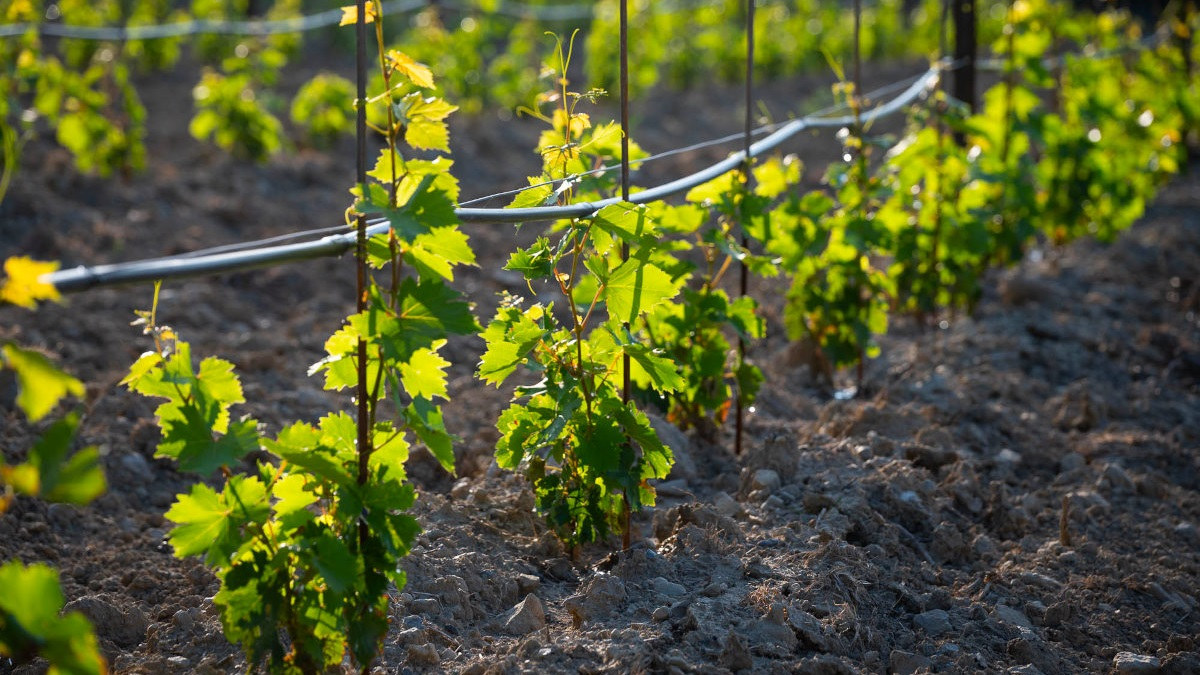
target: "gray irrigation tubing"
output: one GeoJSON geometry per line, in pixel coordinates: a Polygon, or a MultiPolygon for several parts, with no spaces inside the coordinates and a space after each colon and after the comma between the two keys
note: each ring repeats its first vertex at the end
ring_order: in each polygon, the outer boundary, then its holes
{"type": "MultiPolygon", "coordinates": [[[[100,287],[207,275],[342,254],[354,248],[356,232],[344,232],[314,241],[197,257],[148,260],[92,266],[81,266],[44,275],[42,281],[54,285],[60,292],[69,293],[100,287]]],[[[556,206],[510,209],[458,208],[456,214],[462,222],[508,223],[542,221],[586,217],[607,206],[623,202],[618,197],[603,200],[556,206]]],[[[629,203],[645,204],[678,194],[738,168],[746,158],[746,151],[740,151],[719,162],[688,176],[630,195],[629,203]]],[[[856,122],[853,116],[807,117],[791,121],[750,147],[750,157],[762,156],[804,130],[847,126],[856,122]]],[[[869,122],[895,113],[910,103],[934,84],[944,68],[944,63],[930,68],[899,96],[861,116],[861,122],[869,122]]],[[[370,236],[386,233],[390,226],[385,219],[371,221],[368,231],[370,236]]]]}

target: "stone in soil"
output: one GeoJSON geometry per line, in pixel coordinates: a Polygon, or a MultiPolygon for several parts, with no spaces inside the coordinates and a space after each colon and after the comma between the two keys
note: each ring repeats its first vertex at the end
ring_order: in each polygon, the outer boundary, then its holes
{"type": "Polygon", "coordinates": [[[1113,668],[1115,672],[1124,675],[1150,675],[1161,672],[1161,662],[1157,657],[1124,651],[1116,654],[1113,660],[1113,668]]]}

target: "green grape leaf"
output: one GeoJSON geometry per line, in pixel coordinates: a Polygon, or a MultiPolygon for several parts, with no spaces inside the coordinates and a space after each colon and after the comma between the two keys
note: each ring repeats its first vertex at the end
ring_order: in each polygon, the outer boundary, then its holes
{"type": "MultiPolygon", "coordinates": [[[[281,430],[276,439],[263,439],[263,447],[281,458],[318,477],[344,487],[353,486],[356,482],[356,475],[352,474],[333,449],[324,444],[322,431],[306,423],[297,422],[281,430]]],[[[329,420],[328,416],[321,421],[329,420]]]]}
{"type": "Polygon", "coordinates": [[[453,449],[453,437],[446,430],[441,409],[424,398],[415,398],[410,406],[401,408],[405,421],[448,473],[455,474],[455,461],[453,449]]]}
{"type": "Polygon", "coordinates": [[[467,235],[455,226],[447,226],[433,229],[428,233],[418,235],[413,241],[411,247],[406,251],[409,260],[423,277],[439,277],[449,281],[454,281],[453,266],[461,264],[475,265],[476,259],[469,243],[467,235]]]}
{"type": "Polygon", "coordinates": [[[6,655],[17,658],[17,666],[25,655],[36,654],[48,661],[50,673],[70,673],[74,675],[100,675],[107,671],[105,660],[100,653],[97,640],[87,619],[79,612],[75,611],[59,616],[65,602],[57,572],[45,564],[23,565],[19,560],[11,560],[0,566],[0,610],[0,642],[6,655]]]}
{"type": "Polygon", "coordinates": [[[531,280],[552,277],[554,269],[554,253],[547,238],[539,237],[533,245],[524,249],[517,249],[510,257],[503,269],[520,272],[527,279],[531,280]]]}
{"type": "Polygon", "coordinates": [[[401,382],[409,396],[415,399],[421,397],[432,400],[436,397],[448,398],[446,368],[451,364],[437,354],[436,350],[445,344],[445,340],[437,340],[431,348],[416,350],[407,362],[400,364],[399,369],[401,382]]]}
{"type": "Polygon", "coordinates": [[[538,177],[531,177],[529,180],[534,186],[519,192],[506,208],[525,208],[545,206],[553,204],[555,200],[555,192],[552,185],[541,185],[542,179],[538,177]]]}
{"type": "Polygon", "coordinates": [[[592,221],[593,226],[619,239],[629,242],[637,242],[656,235],[656,229],[653,222],[647,216],[647,212],[645,208],[626,203],[619,203],[607,206],[603,208],[593,216],[592,221]]]}
{"type": "Polygon", "coordinates": [[[330,589],[339,594],[345,593],[354,587],[361,573],[362,559],[351,552],[344,542],[325,531],[315,542],[313,560],[314,565],[327,582],[330,589]]]}
{"type": "Polygon", "coordinates": [[[56,368],[46,357],[34,351],[22,349],[11,343],[6,343],[0,349],[4,362],[15,371],[18,385],[17,405],[31,421],[38,421],[51,411],[64,396],[71,395],[82,398],[86,390],[80,381],[56,368]]]}
{"type": "Polygon", "coordinates": [[[422,150],[436,150],[449,153],[449,130],[446,123],[438,120],[420,119],[410,121],[405,130],[405,141],[414,148],[422,150]]]}
{"type": "Polygon", "coordinates": [[[272,507],[277,518],[294,526],[312,519],[314,515],[307,507],[316,502],[318,498],[317,494],[313,491],[314,483],[310,478],[301,473],[289,473],[276,481],[272,488],[272,495],[276,500],[272,507]]]}
{"type": "Polygon", "coordinates": [[[739,401],[745,406],[749,405],[754,402],[764,380],[764,376],[760,368],[742,361],[737,367],[735,373],[739,401]]]}
{"type": "Polygon", "coordinates": [[[677,294],[679,289],[669,275],[655,265],[634,259],[630,259],[617,268],[607,280],[604,296],[611,316],[614,320],[633,323],[641,313],[649,310],[659,303],[671,299],[677,294]]]}
{"type": "Polygon", "coordinates": [[[676,391],[683,388],[686,384],[684,378],[680,375],[679,368],[673,361],[656,353],[646,345],[638,343],[621,345],[622,349],[645,373],[651,386],[657,391],[662,392],[676,391]]]}
{"type": "Polygon", "coordinates": [[[201,362],[199,372],[196,376],[210,397],[224,408],[232,404],[244,402],[243,391],[238,379],[234,372],[234,365],[227,361],[213,357],[208,357],[201,362]]]}

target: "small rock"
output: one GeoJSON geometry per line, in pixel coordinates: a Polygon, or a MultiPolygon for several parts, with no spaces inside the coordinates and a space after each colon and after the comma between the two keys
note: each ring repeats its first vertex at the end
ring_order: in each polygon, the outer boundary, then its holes
{"type": "Polygon", "coordinates": [[[1115,491],[1120,492],[1132,492],[1136,491],[1136,487],[1132,479],[1122,466],[1115,463],[1108,463],[1105,468],[1100,482],[1107,482],[1110,487],[1115,491]]]}
{"type": "Polygon", "coordinates": [[[1196,526],[1190,522],[1181,522],[1173,528],[1175,535],[1189,541],[1195,542],[1200,537],[1196,526]]]}
{"type": "Polygon", "coordinates": [[[1124,675],[1148,675],[1160,672],[1161,668],[1161,660],[1154,656],[1137,654],[1130,652],[1120,652],[1113,658],[1113,667],[1115,672],[1124,675]]]}
{"type": "Polygon", "coordinates": [[[47,517],[50,523],[57,529],[66,529],[72,526],[78,520],[78,508],[71,505],[59,503],[52,503],[47,508],[47,517]]]}
{"type": "Polygon", "coordinates": [[[541,584],[540,578],[531,574],[523,573],[517,575],[516,582],[519,594],[526,595],[539,589],[541,584]]]}
{"type": "Polygon", "coordinates": [[[932,663],[927,657],[900,650],[893,650],[889,656],[889,672],[895,675],[910,675],[921,669],[930,667],[932,663]]]}
{"type": "Polygon", "coordinates": [[[149,463],[144,456],[136,452],[123,455],[120,459],[120,465],[130,474],[133,479],[151,483],[154,477],[153,471],[149,463]]]}
{"type": "Polygon", "coordinates": [[[1031,621],[1024,613],[1019,610],[1002,604],[995,606],[994,611],[997,617],[1001,620],[1027,630],[1032,630],[1033,626],[1031,621]]]}
{"type": "Polygon", "coordinates": [[[765,620],[780,626],[786,625],[787,621],[787,608],[781,603],[776,602],[772,604],[768,612],[764,617],[765,620]]]}
{"type": "Polygon", "coordinates": [[[189,631],[195,624],[195,617],[192,611],[187,609],[182,609],[175,612],[173,616],[173,621],[177,627],[185,631],[189,631]]]}
{"type": "Polygon", "coordinates": [[[959,460],[956,452],[921,444],[914,443],[903,446],[904,457],[916,465],[929,470],[935,472],[941,467],[959,460]]]}
{"type": "Polygon", "coordinates": [[[441,610],[441,606],[439,602],[436,598],[414,598],[409,604],[409,609],[414,612],[429,615],[435,615],[439,614],[441,610]]]}
{"type": "Polygon", "coordinates": [[[936,609],[918,614],[914,617],[914,623],[931,637],[936,637],[952,630],[952,626],[950,622],[948,613],[940,609],[936,609]]]}
{"type": "Polygon", "coordinates": [[[966,549],[966,542],[960,530],[948,521],[944,521],[934,529],[931,545],[931,550],[934,556],[944,561],[954,561],[960,558],[966,549]]]}
{"type": "Polygon", "coordinates": [[[733,671],[746,670],[753,668],[754,662],[744,642],[737,634],[730,630],[724,641],[724,647],[720,659],[721,664],[733,671]]]}
{"type": "Polygon", "coordinates": [[[167,658],[166,661],[172,668],[179,669],[175,672],[182,672],[182,669],[186,669],[190,667],[191,663],[186,657],[176,655],[167,658]]]}
{"type": "Polygon", "coordinates": [[[404,646],[408,646],[425,644],[429,642],[429,637],[427,631],[421,628],[414,627],[403,630],[398,633],[396,640],[397,644],[404,646]]]}
{"type": "Polygon", "coordinates": [[[655,609],[652,614],[652,620],[656,622],[660,622],[664,621],[670,617],[670,611],[668,607],[664,606],[660,606],[655,609]]]}
{"type": "Polygon", "coordinates": [[[1047,607],[1042,619],[1043,624],[1050,627],[1057,627],[1069,619],[1072,614],[1072,607],[1065,602],[1056,602],[1047,607]]]}
{"type": "Polygon", "coordinates": [[[527,595],[523,601],[511,609],[502,619],[504,631],[510,635],[524,635],[545,627],[546,623],[544,608],[537,596],[531,593],[527,595]]]}
{"type": "Polygon", "coordinates": [[[465,477],[455,482],[451,490],[450,494],[453,499],[462,499],[468,496],[471,488],[471,482],[469,478],[465,477]]]}
{"type": "Polygon", "coordinates": [[[662,577],[656,577],[651,582],[651,586],[655,592],[663,595],[675,597],[685,595],[687,591],[685,587],[679,584],[670,581],[662,577]]]}
{"type": "Polygon", "coordinates": [[[624,605],[627,596],[624,582],[619,577],[603,572],[598,572],[582,584],[580,593],[565,599],[562,604],[571,616],[575,626],[579,627],[586,621],[606,616],[616,609],[624,605]]]}
{"type": "Polygon", "coordinates": [[[714,502],[714,507],[720,514],[730,518],[738,518],[745,515],[745,511],[744,507],[725,492],[717,492],[714,502]]]}
{"type": "Polygon", "coordinates": [[[1043,672],[1033,664],[1023,664],[1025,665],[1015,666],[1010,668],[1005,672],[1009,675],[1043,675],[1043,672]]]}
{"type": "Polygon", "coordinates": [[[1022,459],[1021,455],[1010,448],[1004,448],[995,456],[995,460],[998,465],[1011,467],[1019,464],[1022,459]]]}
{"type": "Polygon", "coordinates": [[[720,582],[711,582],[701,590],[701,595],[708,597],[717,597],[724,594],[726,590],[726,588],[724,584],[720,582]]]}
{"type": "Polygon", "coordinates": [[[440,656],[435,646],[429,643],[409,645],[407,652],[407,662],[414,665],[419,665],[430,666],[437,665],[440,661],[440,656]]]}
{"type": "Polygon", "coordinates": [[[752,475],[750,486],[751,490],[762,490],[768,492],[772,492],[779,489],[781,485],[781,480],[777,471],[765,468],[756,470],[752,475]]]}
{"type": "Polygon", "coordinates": [[[1061,472],[1066,473],[1082,468],[1086,465],[1086,460],[1081,454],[1074,452],[1070,452],[1062,457],[1059,462],[1059,468],[1061,472]]]}
{"type": "Polygon", "coordinates": [[[794,605],[789,608],[788,615],[788,624],[803,644],[812,649],[823,652],[828,650],[828,643],[824,634],[821,623],[816,617],[800,608],[794,605]]]}

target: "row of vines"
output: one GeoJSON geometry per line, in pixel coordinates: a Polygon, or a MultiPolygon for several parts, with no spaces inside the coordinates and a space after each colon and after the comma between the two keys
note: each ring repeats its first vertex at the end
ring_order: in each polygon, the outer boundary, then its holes
{"type": "MultiPolygon", "coordinates": [[[[407,512],[417,497],[403,470],[411,449],[420,444],[453,472],[454,438],[439,405],[449,397],[443,347],[453,335],[479,335],[486,345],[476,377],[495,386],[517,377],[514,399],[497,421],[496,462],[526,476],[548,525],[571,550],[627,530],[629,514],[655,504],[654,479],[666,478],[674,460],[645,413],[655,410],[679,427],[717,438],[732,406],[751,404],[765,376],[735,345],[763,339],[766,328],[755,299],[729,292],[738,265],[754,276],[790,279],[783,312],[788,337],[812,346],[814,372],[825,379],[878,353],[875,340],[897,314],[928,322],[975,305],[988,269],[1017,262],[1036,243],[1064,244],[1085,234],[1110,241],[1137,218],[1162,184],[1181,167],[1187,135],[1200,128],[1200,91],[1193,76],[1195,15],[1168,18],[1169,37],[1146,47],[1138,24],[1123,14],[1077,15],[1056,4],[1024,0],[1003,5],[993,45],[1000,73],[975,114],[936,90],[913,109],[905,132],[879,136],[860,122],[839,131],[844,160],[827,168],[818,190],[800,188],[805,169],[796,157],[769,157],[690,191],[681,205],[616,203],[586,217],[554,222],[531,245],[512,252],[504,267],[525,277],[531,297],[509,293],[483,326],[453,285],[457,268],[477,261],[454,213],[458,195],[445,119],[458,109],[439,94],[434,75],[455,68],[386,41],[376,2],[368,4],[379,68],[367,102],[369,123],[387,142],[348,214],[386,217],[391,231],[369,240],[362,254],[370,269],[363,305],[324,344],[328,355],[309,369],[329,389],[355,391],[367,433],[344,411],[287,426],[272,438],[231,410],[245,399],[232,363],[216,358],[194,359],[190,344],[158,320],[158,302],[139,319],[155,347],[137,360],[122,385],[161,402],[155,413],[163,433],[157,454],[204,478],[168,510],[176,556],[201,556],[221,582],[216,602],[227,638],[244,648],[249,664],[283,672],[321,672],[349,661],[364,673],[376,659],[388,627],[388,591],[405,583],[399,564],[420,528],[407,512]]],[[[593,121],[584,108],[604,92],[570,88],[572,42],[558,42],[549,59],[555,87],[530,110],[547,125],[538,142],[543,169],[510,206],[560,205],[611,197],[620,189],[612,174],[592,170],[621,160],[621,127],[593,121]]],[[[41,656],[63,672],[102,672],[104,663],[85,619],[58,613],[64,601],[53,569],[11,561],[0,568],[0,598],[0,655],[20,662],[41,656]]],[[[35,497],[84,505],[106,489],[95,449],[72,451],[76,411],[49,425],[22,463],[0,466],[4,501],[35,497]]],[[[35,351],[4,343],[0,365],[16,373],[21,411],[39,425],[67,397],[83,398],[83,387],[35,351]]],[[[0,300],[31,308],[58,295],[38,278],[54,265],[10,257],[0,289],[0,300]]],[[[132,92],[123,59],[115,57],[79,87],[132,92]]],[[[212,78],[234,78],[237,67],[270,69],[271,38],[212,78]]],[[[88,151],[128,153],[136,146],[105,130],[98,144],[82,120],[88,151]]],[[[868,104],[855,81],[843,79],[833,91],[858,119],[868,104]]],[[[168,45],[128,43],[123,52],[163,63],[175,58],[168,45]]],[[[39,110],[66,115],[62,90],[36,87],[39,110]]],[[[21,86],[73,70],[44,56],[21,86]]],[[[770,42],[759,64],[766,70],[791,46],[770,42]]],[[[59,48],[76,64],[99,58],[63,41],[59,48]]],[[[30,35],[19,54],[38,53],[37,35],[30,35]]],[[[866,54],[891,50],[882,37],[866,54]]],[[[337,108],[350,120],[350,101],[337,108]]],[[[646,155],[631,143],[631,159],[646,155]]]]}
{"type": "MultiPolygon", "coordinates": [[[[353,131],[354,84],[335,72],[319,73],[293,93],[280,82],[279,71],[299,53],[304,34],[217,35],[109,41],[45,36],[35,28],[40,22],[79,27],[133,27],[190,21],[285,20],[317,8],[298,0],[278,0],[268,6],[247,0],[193,0],[182,4],[159,0],[1,0],[0,21],[29,27],[22,35],[0,40],[0,145],[3,155],[0,201],[19,162],[21,148],[33,137],[50,136],[71,153],[80,171],[127,175],[144,168],[147,110],[134,83],[139,75],[172,69],[185,60],[203,66],[193,92],[192,135],[242,157],[261,160],[300,143],[324,148],[353,131]]],[[[565,34],[581,28],[586,34],[585,73],[591,87],[614,89],[617,0],[594,3],[592,20],[542,20],[537,10],[562,5],[544,0],[522,2],[529,15],[494,13],[504,2],[481,0],[444,7],[433,2],[421,9],[384,18],[395,47],[439,73],[439,84],[431,92],[454,101],[470,114],[495,109],[505,118],[520,107],[530,107],[556,70],[538,46],[546,29],[565,34]]],[[[638,40],[631,51],[633,91],[642,91],[663,81],[682,87],[714,74],[732,82],[741,77],[745,50],[743,0],[681,0],[634,3],[632,30],[641,35],[674,35],[672,40],[638,40]]],[[[758,29],[777,36],[763,45],[757,60],[760,76],[774,77],[825,67],[824,53],[845,54],[853,34],[846,7],[805,0],[765,3],[757,16],[758,29]]],[[[916,5],[898,0],[879,0],[867,7],[866,21],[877,29],[863,36],[866,57],[919,57],[937,50],[941,0],[924,0],[916,5]]],[[[343,48],[343,62],[349,62],[352,43],[345,31],[330,30],[308,38],[343,48]]],[[[981,14],[981,35],[998,35],[1004,13],[996,11],[981,14]]]]}

